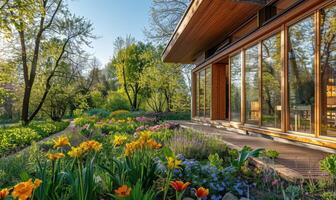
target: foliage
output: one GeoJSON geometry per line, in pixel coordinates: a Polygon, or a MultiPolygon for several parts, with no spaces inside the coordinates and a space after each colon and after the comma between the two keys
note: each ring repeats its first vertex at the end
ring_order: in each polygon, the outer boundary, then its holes
{"type": "Polygon", "coordinates": [[[264,156],[268,158],[273,159],[277,158],[279,156],[279,152],[278,152],[275,150],[266,150],[262,152],[262,156],[264,156]]]}
{"type": "Polygon", "coordinates": [[[34,141],[39,140],[49,135],[60,131],[65,129],[69,124],[69,122],[34,122],[28,127],[17,126],[6,128],[0,128],[0,151],[2,155],[5,155],[12,152],[22,148],[30,144],[34,141]]]}
{"type": "Polygon", "coordinates": [[[325,171],[329,173],[329,174],[335,178],[336,178],[336,154],[332,154],[323,159],[320,163],[320,168],[325,171]]]}
{"type": "Polygon", "coordinates": [[[111,111],[124,110],[129,110],[130,108],[127,98],[125,98],[125,96],[119,92],[115,92],[111,91],[112,92],[109,92],[106,98],[106,101],[104,106],[107,110],[111,111]]]}
{"type": "Polygon", "coordinates": [[[147,68],[152,64],[153,56],[153,51],[154,47],[150,44],[146,44],[139,42],[130,45],[120,50],[114,57],[112,61],[112,66],[116,69],[118,80],[123,89],[126,94],[130,106],[132,111],[140,109],[139,108],[140,103],[139,98],[140,94],[143,92],[143,88],[140,83],[143,76],[146,68],[147,68]]]}
{"type": "MultiPolygon", "coordinates": [[[[176,171],[173,176],[177,179],[182,179],[191,182],[191,189],[201,185],[210,189],[211,199],[221,199],[227,191],[231,191],[242,196],[246,195],[248,186],[246,182],[238,178],[233,179],[231,180],[229,176],[224,169],[220,169],[208,163],[204,164],[196,160],[192,159],[186,159],[182,158],[184,167],[184,169],[180,171],[176,171]]],[[[189,195],[191,192],[189,190],[189,195]]]]}
{"type": "Polygon", "coordinates": [[[283,194],[283,199],[286,200],[294,200],[298,198],[300,194],[300,188],[297,186],[290,185],[284,190],[282,190],[283,194]]]}
{"type": "Polygon", "coordinates": [[[241,171],[242,167],[246,164],[247,160],[251,157],[258,157],[260,154],[264,149],[259,148],[254,150],[251,150],[249,147],[245,146],[239,151],[239,155],[238,158],[232,161],[231,164],[230,168],[228,168],[229,171],[234,172],[236,173],[241,171]]]}
{"type": "Polygon", "coordinates": [[[335,199],[335,195],[334,192],[323,192],[322,195],[322,200],[334,200],[335,199]]]}
{"type": "Polygon", "coordinates": [[[221,159],[217,153],[213,154],[210,154],[208,158],[209,162],[209,164],[219,169],[223,169],[224,160],[222,158],[221,159]]]}
{"type": "Polygon", "coordinates": [[[96,116],[100,118],[107,118],[110,114],[110,112],[104,109],[94,108],[93,109],[89,109],[89,110],[84,113],[86,113],[90,116],[96,116]]]}

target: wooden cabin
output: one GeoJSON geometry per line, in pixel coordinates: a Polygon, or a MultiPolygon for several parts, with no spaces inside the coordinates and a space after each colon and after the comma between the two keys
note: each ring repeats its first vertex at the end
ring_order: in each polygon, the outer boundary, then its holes
{"type": "Polygon", "coordinates": [[[247,132],[252,132],[325,147],[336,149],[336,0],[193,0],[177,27],[168,44],[163,54],[163,61],[168,62],[187,64],[194,63],[195,67],[192,72],[192,119],[238,129],[247,132]]]}

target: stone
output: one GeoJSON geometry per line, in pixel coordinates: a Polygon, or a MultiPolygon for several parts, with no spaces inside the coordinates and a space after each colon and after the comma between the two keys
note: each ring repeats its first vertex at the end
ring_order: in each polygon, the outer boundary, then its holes
{"type": "Polygon", "coordinates": [[[239,200],[237,197],[230,192],[229,192],[227,193],[226,193],[222,199],[223,200],[239,200]]]}
{"type": "Polygon", "coordinates": [[[189,197],[185,197],[187,198],[183,198],[183,200],[195,200],[189,197]]]}
{"type": "Polygon", "coordinates": [[[242,200],[251,200],[245,197],[243,197],[239,199],[242,200]]]}

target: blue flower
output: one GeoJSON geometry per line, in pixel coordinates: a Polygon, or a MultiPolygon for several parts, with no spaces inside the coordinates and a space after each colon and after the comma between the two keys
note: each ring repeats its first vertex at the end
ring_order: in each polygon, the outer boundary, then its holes
{"type": "Polygon", "coordinates": [[[221,200],[222,197],[219,195],[212,195],[211,198],[211,200],[221,200]]]}

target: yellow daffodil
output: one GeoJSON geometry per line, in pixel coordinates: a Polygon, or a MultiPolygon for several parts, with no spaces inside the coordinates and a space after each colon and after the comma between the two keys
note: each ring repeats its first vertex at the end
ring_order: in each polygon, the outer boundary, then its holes
{"type": "Polygon", "coordinates": [[[53,147],[56,148],[67,146],[70,146],[70,143],[68,138],[64,136],[62,136],[58,138],[54,140],[53,139],[54,145],[53,147]]]}
{"type": "Polygon", "coordinates": [[[115,135],[113,140],[113,144],[115,147],[118,146],[123,145],[127,140],[128,139],[127,136],[123,135],[115,135]]]}
{"type": "Polygon", "coordinates": [[[176,169],[181,168],[181,165],[182,161],[177,159],[173,157],[167,157],[167,165],[168,169],[176,169]]]}
{"type": "Polygon", "coordinates": [[[75,158],[79,158],[84,152],[82,151],[84,150],[79,147],[72,147],[70,151],[68,153],[69,156],[75,158]]]}
{"type": "Polygon", "coordinates": [[[1,200],[5,199],[8,195],[9,193],[9,189],[5,188],[6,189],[1,189],[0,192],[0,198],[1,200]]]}
{"type": "Polygon", "coordinates": [[[31,197],[34,189],[35,189],[41,185],[42,181],[38,179],[36,179],[33,183],[31,179],[27,180],[29,181],[19,183],[16,185],[15,185],[13,190],[12,195],[14,198],[14,199],[25,200],[31,197]]]}
{"type": "Polygon", "coordinates": [[[62,153],[49,153],[47,156],[49,160],[53,161],[63,158],[65,155],[62,153]]]}

